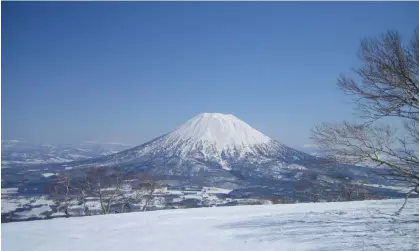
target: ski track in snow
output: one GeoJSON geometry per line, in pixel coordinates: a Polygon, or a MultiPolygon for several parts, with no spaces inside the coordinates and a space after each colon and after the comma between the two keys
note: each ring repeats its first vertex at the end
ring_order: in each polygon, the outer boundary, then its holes
{"type": "Polygon", "coordinates": [[[399,208],[404,200],[361,201],[353,202],[251,206],[170,210],[72,218],[2,224],[2,250],[12,251],[16,250],[59,251],[127,250],[172,251],[179,250],[186,251],[207,250],[228,251],[237,250],[244,251],[267,250],[285,251],[316,250],[336,251],[349,250],[419,250],[419,199],[411,199],[400,217],[393,214],[399,208]]]}

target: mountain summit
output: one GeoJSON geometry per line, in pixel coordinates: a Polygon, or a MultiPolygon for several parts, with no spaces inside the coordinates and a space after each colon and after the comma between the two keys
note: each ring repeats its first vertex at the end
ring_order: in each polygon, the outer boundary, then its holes
{"type": "Polygon", "coordinates": [[[236,157],[240,158],[247,154],[257,154],[257,150],[262,146],[272,141],[272,140],[233,115],[229,114],[213,113],[202,113],[189,120],[174,131],[165,136],[158,147],[166,149],[174,150],[174,154],[186,159],[188,156],[197,157],[207,161],[213,161],[218,163],[223,169],[229,169],[226,159],[236,157]]]}
{"type": "Polygon", "coordinates": [[[183,141],[205,142],[214,146],[219,151],[239,147],[243,147],[267,143],[272,140],[238,118],[231,114],[211,113],[202,113],[189,120],[178,128],[178,129],[168,135],[168,139],[176,141],[178,140],[183,141]]]}
{"type": "Polygon", "coordinates": [[[78,163],[80,167],[89,166],[121,166],[132,169],[149,171],[157,175],[170,175],[188,177],[203,175],[210,176],[255,175],[260,176],[279,177],[278,170],[291,169],[304,169],[297,161],[315,160],[313,156],[300,152],[281,144],[258,131],[235,116],[230,114],[212,113],[202,113],[190,119],[173,131],[139,146],[109,156],[78,163]]]}

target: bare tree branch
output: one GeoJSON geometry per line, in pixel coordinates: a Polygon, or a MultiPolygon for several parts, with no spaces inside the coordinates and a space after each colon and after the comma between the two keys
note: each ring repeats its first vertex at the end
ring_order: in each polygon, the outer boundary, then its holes
{"type": "Polygon", "coordinates": [[[418,53],[417,45],[418,43],[418,28],[409,47],[405,48],[402,44],[400,35],[396,32],[391,31],[383,35],[379,38],[366,38],[362,40],[359,56],[364,65],[352,71],[362,80],[358,82],[349,77],[341,76],[338,81],[338,87],[345,93],[354,97],[354,99],[363,115],[362,117],[370,121],[374,121],[383,117],[394,116],[416,121],[419,119],[419,86],[418,77],[419,67],[417,63],[418,53]]]}
{"type": "Polygon", "coordinates": [[[121,194],[121,189],[123,182],[123,173],[119,168],[107,169],[103,167],[95,167],[90,170],[88,174],[87,181],[89,185],[91,190],[99,199],[100,204],[101,208],[103,214],[108,214],[110,211],[112,206],[116,203],[118,198],[121,194]]]}
{"type": "Polygon", "coordinates": [[[156,191],[161,188],[161,184],[154,179],[151,175],[147,174],[139,174],[138,177],[140,181],[140,185],[145,193],[143,196],[144,198],[145,196],[145,203],[143,207],[142,211],[146,211],[150,201],[153,199],[156,191]]]}
{"type": "Polygon", "coordinates": [[[360,48],[359,57],[363,65],[353,71],[358,79],[342,75],[338,80],[337,86],[346,94],[351,96],[361,112],[360,116],[365,122],[357,124],[346,122],[332,124],[324,123],[314,128],[311,137],[316,144],[328,151],[330,163],[340,163],[357,164],[373,166],[380,169],[379,173],[390,180],[403,182],[411,189],[409,193],[414,192],[418,193],[419,176],[419,44],[419,27],[415,30],[410,44],[404,47],[400,35],[396,32],[390,31],[377,38],[366,38],[362,40],[360,48]],[[384,118],[393,118],[403,123],[403,127],[395,129],[389,126],[377,125],[378,121],[384,118]]]}

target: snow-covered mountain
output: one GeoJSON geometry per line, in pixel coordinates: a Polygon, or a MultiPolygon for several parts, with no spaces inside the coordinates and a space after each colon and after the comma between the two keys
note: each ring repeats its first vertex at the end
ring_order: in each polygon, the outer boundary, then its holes
{"type": "Polygon", "coordinates": [[[181,162],[193,160],[208,162],[219,165],[220,169],[231,170],[232,165],[243,160],[255,163],[262,163],[270,160],[274,158],[284,160],[290,158],[294,160],[310,156],[289,148],[261,133],[233,115],[229,114],[213,113],[201,113],[180,126],[172,132],[159,137],[144,144],[128,150],[109,156],[94,161],[102,161],[104,165],[122,164],[139,160],[146,156],[151,159],[161,159],[162,157],[173,158],[178,158],[181,162]]]}
{"type": "MultiPolygon", "coordinates": [[[[75,180],[85,178],[82,169],[92,167],[121,167],[125,172],[127,180],[136,180],[138,173],[146,172],[151,174],[178,194],[179,190],[197,189],[202,200],[192,197],[182,196],[174,203],[191,203],[198,206],[207,201],[208,197],[203,198],[202,187],[222,188],[231,191],[217,198],[226,205],[235,201],[248,198],[265,200],[277,196],[294,201],[309,201],[310,195],[300,192],[306,188],[324,193],[322,199],[327,200],[336,199],[339,195],[343,185],[367,183],[377,196],[394,197],[404,196],[394,189],[394,185],[376,175],[370,175],[368,167],[338,165],[334,166],[324,166],[324,159],[293,149],[261,133],[233,115],[214,113],[202,113],[189,120],[171,132],[138,146],[105,156],[99,156],[110,151],[86,151],[86,149],[98,149],[89,144],[77,147],[78,151],[83,153],[86,159],[65,163],[33,165],[29,167],[2,169],[2,188],[18,192],[12,196],[25,196],[30,201],[31,196],[41,193],[52,177],[58,172],[69,172],[75,180]],[[95,154],[100,157],[91,158],[95,154]]],[[[38,149],[34,155],[26,153],[35,151],[11,151],[17,142],[5,142],[6,147],[2,150],[10,154],[18,152],[17,157],[25,156],[25,161],[34,159],[38,162],[51,162],[50,158],[61,158],[69,161],[75,147],[70,148],[51,146],[43,146],[44,152],[38,149]]],[[[113,170],[108,170],[105,175],[111,175],[113,170]]]]}
{"type": "Polygon", "coordinates": [[[76,144],[35,144],[27,142],[15,140],[2,140],[2,168],[7,167],[21,166],[37,164],[45,164],[69,162],[88,159],[113,154],[132,147],[133,146],[116,143],[109,143],[87,142],[76,144]]]}
{"type": "Polygon", "coordinates": [[[235,184],[242,183],[251,179],[271,179],[285,181],[295,181],[297,177],[302,178],[316,176],[326,177],[331,180],[337,177],[341,179],[352,175],[349,170],[338,171],[334,168],[323,167],[319,158],[293,149],[261,133],[233,115],[217,113],[201,113],[180,126],[175,130],[139,146],[111,155],[90,160],[72,163],[65,166],[80,167],[105,166],[118,166],[137,171],[146,171],[158,176],[175,176],[190,180],[199,180],[213,185],[235,184]]]}

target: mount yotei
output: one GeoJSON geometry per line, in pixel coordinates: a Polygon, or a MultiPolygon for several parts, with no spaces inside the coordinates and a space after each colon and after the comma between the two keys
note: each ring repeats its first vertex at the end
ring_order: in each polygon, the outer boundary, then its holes
{"type": "Polygon", "coordinates": [[[156,175],[169,175],[189,177],[198,176],[204,173],[211,173],[215,176],[221,173],[225,174],[245,171],[263,174],[267,172],[272,178],[272,171],[284,169],[305,169],[305,167],[299,164],[316,160],[316,158],[288,147],[272,139],[253,128],[233,115],[216,113],[202,113],[192,118],[172,132],[156,138],[144,144],[118,153],[103,157],[74,163],[78,167],[101,166],[113,166],[130,167],[151,172],[156,175]]]}
{"type": "MultiPolygon", "coordinates": [[[[49,163],[14,166],[2,169],[2,220],[19,220],[35,217],[54,217],[60,215],[49,192],[44,189],[54,183],[57,177],[70,175],[72,182],[81,184],[90,170],[98,170],[89,168],[103,167],[105,180],[113,180],[115,167],[123,171],[127,192],[124,196],[135,196],[134,190],[141,178],[137,178],[145,173],[162,184],[162,188],[150,204],[151,210],[157,209],[268,203],[322,200],[331,201],[340,197],[347,187],[360,188],[360,183],[367,184],[357,198],[350,199],[364,199],[372,193],[376,198],[401,197],[405,194],[399,191],[397,185],[371,173],[368,167],[342,165],[324,166],[324,159],[295,150],[263,134],[231,114],[203,113],[194,117],[171,132],[138,146],[105,156],[63,163],[49,163]]],[[[101,207],[97,195],[92,191],[87,201],[90,212],[100,213],[101,207]]],[[[70,208],[73,215],[83,215],[83,210],[77,201],[70,208]]],[[[138,203],[130,206],[139,208],[149,205],[138,203]]],[[[112,205],[115,211],[122,206],[117,203],[112,205]]],[[[10,143],[8,154],[13,155],[10,143]]],[[[111,182],[107,189],[113,189],[111,182]]]]}
{"type": "Polygon", "coordinates": [[[368,168],[350,166],[342,167],[326,167],[322,165],[322,159],[293,149],[261,133],[233,115],[217,113],[201,113],[180,126],[172,132],[161,136],[139,146],[108,156],[67,164],[66,167],[77,168],[84,168],[102,166],[109,167],[116,166],[136,172],[147,172],[162,179],[175,180],[189,184],[214,186],[232,188],[247,188],[252,185],[276,190],[278,188],[282,190],[294,187],[297,180],[317,180],[331,183],[355,180],[372,180],[368,175],[368,168]]]}

